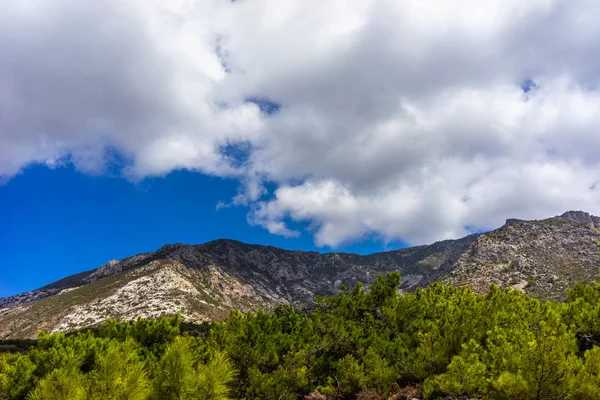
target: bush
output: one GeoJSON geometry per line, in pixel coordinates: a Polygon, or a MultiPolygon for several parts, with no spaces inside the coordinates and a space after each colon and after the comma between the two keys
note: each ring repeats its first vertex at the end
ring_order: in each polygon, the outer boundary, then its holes
{"type": "Polygon", "coordinates": [[[451,397],[536,400],[600,398],[600,284],[575,286],[569,293],[567,303],[543,302],[514,290],[502,291],[493,285],[485,295],[477,295],[468,289],[434,284],[413,294],[398,295],[399,274],[380,277],[366,290],[360,284],[335,296],[318,299],[316,308],[309,313],[283,305],[272,312],[243,313],[235,311],[223,322],[197,328],[187,325],[181,334],[181,318],[177,317],[121,323],[110,321],[95,330],[66,335],[41,333],[38,342],[20,352],[0,352],[0,399],[128,399],[195,399],[222,400],[230,398],[249,399],[406,399],[420,396],[419,389],[429,399],[451,397]]]}

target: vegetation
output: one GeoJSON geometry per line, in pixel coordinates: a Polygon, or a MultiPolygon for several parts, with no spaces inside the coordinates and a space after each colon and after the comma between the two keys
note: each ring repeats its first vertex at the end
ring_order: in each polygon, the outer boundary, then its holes
{"type": "Polygon", "coordinates": [[[234,311],[224,322],[194,329],[176,317],[121,323],[110,321],[97,329],[67,335],[41,333],[38,342],[12,342],[0,351],[0,399],[121,399],[299,399],[383,399],[393,396],[397,399],[410,388],[418,388],[424,398],[435,399],[449,395],[485,399],[600,399],[600,284],[579,285],[569,291],[567,302],[540,301],[514,290],[503,291],[493,286],[487,294],[477,296],[470,289],[436,284],[412,294],[398,295],[399,274],[380,276],[367,290],[360,285],[335,296],[317,299],[317,307],[308,313],[285,305],[272,312],[242,313],[234,311]]]}

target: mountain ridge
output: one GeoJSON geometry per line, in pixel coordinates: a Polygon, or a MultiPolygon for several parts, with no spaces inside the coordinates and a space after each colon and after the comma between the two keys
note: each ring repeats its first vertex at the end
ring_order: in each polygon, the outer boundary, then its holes
{"type": "Polygon", "coordinates": [[[154,252],[143,253],[120,260],[112,260],[97,268],[67,277],[36,290],[0,300],[0,338],[34,337],[39,329],[63,331],[92,326],[112,317],[123,320],[133,319],[139,316],[151,317],[178,312],[193,323],[223,319],[233,309],[251,311],[261,308],[269,310],[281,303],[310,308],[316,295],[336,294],[343,284],[351,288],[358,282],[371,283],[380,273],[399,272],[404,279],[400,290],[411,291],[438,281],[453,285],[467,285],[479,292],[484,291],[493,283],[503,288],[511,287],[541,298],[562,298],[568,287],[578,280],[587,282],[597,279],[600,260],[597,247],[600,218],[581,211],[568,211],[562,215],[542,220],[531,221],[510,219],[501,227],[490,232],[472,234],[463,238],[365,255],[345,253],[290,250],[226,239],[219,239],[197,245],[177,243],[163,245],[154,252]]]}

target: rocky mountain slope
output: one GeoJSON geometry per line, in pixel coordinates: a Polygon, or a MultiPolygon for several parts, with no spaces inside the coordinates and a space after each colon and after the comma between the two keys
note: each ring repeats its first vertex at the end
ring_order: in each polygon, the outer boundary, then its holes
{"type": "Polygon", "coordinates": [[[443,282],[454,285],[471,285],[475,291],[482,292],[492,283],[504,288],[510,286],[522,290],[535,297],[550,299],[559,299],[564,297],[567,289],[579,281],[590,282],[599,279],[600,254],[599,239],[600,218],[581,212],[570,211],[559,217],[538,221],[524,221],[511,219],[502,227],[496,230],[479,236],[472,244],[467,252],[463,253],[448,275],[442,278],[443,282]]]}
{"type": "Polygon", "coordinates": [[[0,338],[33,337],[39,330],[64,331],[93,326],[111,317],[128,320],[141,316],[150,317],[179,312],[189,321],[197,322],[221,319],[234,309],[245,311],[261,308],[269,310],[281,303],[309,307],[315,295],[335,294],[342,284],[352,288],[358,281],[369,283],[378,275],[390,271],[399,271],[403,277],[402,290],[410,291],[439,280],[451,284],[472,286],[476,291],[483,291],[492,283],[505,287],[511,286],[543,298],[560,298],[575,281],[591,281],[598,278],[599,257],[597,242],[600,218],[581,212],[567,212],[561,216],[539,221],[508,220],[504,226],[492,232],[421,246],[363,256],[355,254],[290,251],[268,246],[252,245],[230,240],[219,240],[200,245],[165,245],[155,252],[141,254],[119,261],[114,260],[96,269],[69,277],[37,290],[8,298],[0,299],[0,338]]]}

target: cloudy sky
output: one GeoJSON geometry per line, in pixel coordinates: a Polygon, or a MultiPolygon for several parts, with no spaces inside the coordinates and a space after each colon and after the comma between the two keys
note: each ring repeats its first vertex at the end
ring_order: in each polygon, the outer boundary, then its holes
{"type": "MultiPolygon", "coordinates": [[[[507,217],[544,218],[574,208],[600,214],[600,23],[600,2],[589,0],[460,0],[456,1],[398,0],[98,0],[19,0],[0,3],[0,203],[8,190],[35,193],[40,183],[27,174],[49,174],[42,179],[55,179],[72,170],[81,186],[110,175],[109,194],[116,184],[138,188],[148,181],[182,179],[199,195],[211,192],[205,217],[218,226],[220,216],[236,214],[235,223],[282,238],[308,238],[314,248],[338,249],[376,237],[382,243],[421,244],[500,226],[507,217]]],[[[3,207],[2,216],[19,214],[17,201],[3,207]]],[[[23,239],[5,227],[2,233],[16,241],[23,239]]],[[[201,227],[210,236],[213,224],[201,227]]]]}

